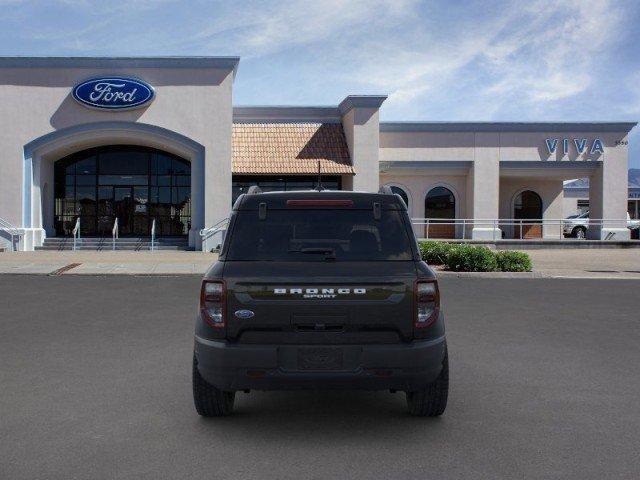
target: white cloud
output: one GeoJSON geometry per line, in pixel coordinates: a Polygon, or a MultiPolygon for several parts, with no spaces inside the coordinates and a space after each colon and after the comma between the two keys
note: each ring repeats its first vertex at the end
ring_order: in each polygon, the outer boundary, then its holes
{"type": "Polygon", "coordinates": [[[380,39],[361,44],[360,51],[377,51],[377,57],[361,63],[354,75],[371,88],[386,90],[391,94],[386,106],[399,109],[404,105],[451,87],[456,83],[466,82],[484,102],[476,100],[474,108],[489,111],[497,111],[501,105],[517,100],[520,105],[530,104],[543,111],[545,104],[573,97],[583,92],[591,85],[598,66],[598,59],[610,46],[620,32],[621,12],[610,0],[593,0],[547,1],[537,0],[524,5],[520,3],[501,8],[480,18],[461,20],[446,30],[433,23],[409,24],[401,37],[380,39]]]}
{"type": "Polygon", "coordinates": [[[309,44],[319,45],[323,43],[329,48],[344,37],[353,38],[355,33],[363,29],[370,30],[373,25],[382,22],[397,22],[410,17],[417,0],[326,0],[310,2],[306,0],[284,1],[249,2],[234,10],[232,14],[212,15],[212,22],[185,41],[203,42],[211,48],[216,49],[225,44],[232,44],[237,53],[245,57],[254,58],[309,44]]]}

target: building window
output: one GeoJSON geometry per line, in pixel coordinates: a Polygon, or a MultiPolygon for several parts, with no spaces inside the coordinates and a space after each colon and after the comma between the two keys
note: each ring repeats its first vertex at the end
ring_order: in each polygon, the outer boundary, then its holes
{"type": "Polygon", "coordinates": [[[628,210],[630,218],[635,220],[640,219],[640,200],[629,200],[628,203],[628,210]]]}
{"type": "Polygon", "coordinates": [[[429,190],[425,199],[425,216],[429,221],[425,228],[425,238],[443,238],[447,239],[455,238],[455,197],[452,191],[442,185],[429,190]]]}
{"type": "Polygon", "coordinates": [[[542,201],[540,196],[535,192],[528,190],[520,193],[516,198],[514,204],[514,219],[519,220],[528,220],[514,226],[514,238],[542,238],[542,225],[541,221],[543,214],[542,201]]]}
{"type": "Polygon", "coordinates": [[[408,196],[406,192],[403,188],[396,186],[390,186],[391,191],[395,194],[399,195],[403,200],[408,210],[409,204],[409,200],[408,196]]]}
{"type": "Polygon", "coordinates": [[[79,152],[59,160],[54,163],[55,207],[55,222],[56,235],[70,236],[77,218],[80,218],[82,236],[110,236],[116,217],[118,221],[120,236],[149,236],[153,219],[156,219],[156,231],[158,235],[187,235],[191,226],[191,169],[188,161],[168,153],[150,148],[130,146],[107,146],[79,152]]]}
{"type": "MultiPolygon", "coordinates": [[[[281,191],[304,190],[311,190],[317,188],[318,184],[318,176],[246,176],[234,175],[232,179],[232,206],[241,194],[246,193],[250,186],[257,185],[264,191],[281,191]]],[[[323,188],[329,190],[342,190],[341,176],[323,176],[321,178],[323,188]]]]}
{"type": "Polygon", "coordinates": [[[578,214],[588,213],[589,209],[589,200],[577,200],[577,210],[578,214]]]}

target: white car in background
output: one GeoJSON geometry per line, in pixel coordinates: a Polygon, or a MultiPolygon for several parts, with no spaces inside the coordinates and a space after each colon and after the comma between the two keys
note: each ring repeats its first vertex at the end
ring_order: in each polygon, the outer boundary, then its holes
{"type": "Polygon", "coordinates": [[[563,226],[563,232],[566,237],[572,237],[580,239],[585,239],[588,227],[589,217],[589,211],[580,214],[572,215],[565,219],[563,226]]]}
{"type": "MultiPolygon", "coordinates": [[[[563,230],[565,236],[581,239],[585,239],[589,223],[589,213],[588,211],[581,214],[571,215],[564,221],[563,230]]],[[[627,211],[627,228],[634,230],[640,229],[640,219],[631,219],[629,214],[627,211]]]]}

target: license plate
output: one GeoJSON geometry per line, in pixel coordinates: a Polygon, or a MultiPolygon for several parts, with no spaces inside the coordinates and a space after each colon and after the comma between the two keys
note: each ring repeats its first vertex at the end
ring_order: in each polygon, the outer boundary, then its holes
{"type": "Polygon", "coordinates": [[[298,348],[298,368],[301,370],[338,370],[343,368],[343,351],[339,348],[298,348]]]}

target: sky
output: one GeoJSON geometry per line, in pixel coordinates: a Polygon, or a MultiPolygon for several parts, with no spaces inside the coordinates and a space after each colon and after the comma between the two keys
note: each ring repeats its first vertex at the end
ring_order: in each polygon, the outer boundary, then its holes
{"type": "MultiPolygon", "coordinates": [[[[371,0],[210,1],[130,0],[124,2],[77,0],[0,0],[0,55],[81,56],[230,55],[242,57],[234,88],[234,105],[335,105],[348,94],[388,94],[381,111],[381,120],[472,121],[640,121],[640,0],[459,1],[371,0]]],[[[640,168],[640,125],[630,135],[630,167],[640,168]]]]}

